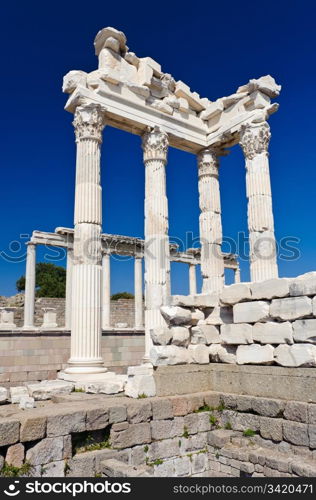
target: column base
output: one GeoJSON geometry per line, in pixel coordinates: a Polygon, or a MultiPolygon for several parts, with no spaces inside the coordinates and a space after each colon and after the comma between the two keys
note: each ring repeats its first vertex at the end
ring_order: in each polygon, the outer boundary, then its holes
{"type": "Polygon", "coordinates": [[[33,325],[26,325],[22,327],[22,330],[25,331],[33,331],[38,329],[38,327],[36,327],[33,325]]]}
{"type": "Polygon", "coordinates": [[[85,382],[106,382],[110,377],[111,379],[115,376],[115,372],[108,372],[105,367],[105,371],[101,373],[69,373],[65,371],[62,371],[57,374],[57,378],[61,380],[65,380],[66,381],[75,383],[80,382],[84,383],[85,382]]]}

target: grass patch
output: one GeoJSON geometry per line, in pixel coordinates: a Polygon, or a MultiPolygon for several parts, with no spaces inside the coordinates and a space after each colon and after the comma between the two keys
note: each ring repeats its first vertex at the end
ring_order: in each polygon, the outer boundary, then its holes
{"type": "Polygon", "coordinates": [[[183,431],[182,437],[185,437],[183,438],[188,439],[189,437],[189,435],[188,430],[186,426],[184,426],[183,431]]]}
{"type": "Polygon", "coordinates": [[[156,465],[157,466],[163,464],[164,461],[160,459],[156,459],[155,461],[151,462],[150,462],[147,457],[146,460],[146,465],[152,467],[156,465]]]}
{"type": "Polygon", "coordinates": [[[253,431],[255,430],[249,428],[249,429],[244,430],[243,432],[243,436],[248,437],[252,437],[256,435],[256,431],[253,431]]]}
{"type": "Polygon", "coordinates": [[[84,393],[85,392],[84,389],[80,388],[75,388],[73,391],[73,392],[78,393],[84,393]]]}
{"type": "Polygon", "coordinates": [[[147,398],[147,395],[145,393],[141,393],[143,394],[138,395],[138,399],[142,399],[147,398]]]}
{"type": "Polygon", "coordinates": [[[211,414],[209,418],[210,423],[215,426],[218,422],[218,420],[216,416],[212,414],[211,414]]]}
{"type": "Polygon", "coordinates": [[[111,448],[110,437],[110,425],[106,429],[98,431],[94,431],[90,432],[88,431],[76,434],[72,436],[72,441],[73,455],[82,453],[90,451],[95,451],[104,449],[111,448]]]}
{"type": "Polygon", "coordinates": [[[149,450],[149,449],[148,445],[145,445],[144,447],[144,451],[146,454],[149,450]]]}
{"type": "Polygon", "coordinates": [[[232,426],[230,422],[227,422],[225,425],[225,429],[228,430],[232,430],[232,426]]]}
{"type": "Polygon", "coordinates": [[[5,462],[3,467],[1,470],[0,475],[3,477],[14,477],[29,476],[33,467],[27,462],[24,463],[21,467],[17,467],[10,465],[6,462],[5,462]]]}

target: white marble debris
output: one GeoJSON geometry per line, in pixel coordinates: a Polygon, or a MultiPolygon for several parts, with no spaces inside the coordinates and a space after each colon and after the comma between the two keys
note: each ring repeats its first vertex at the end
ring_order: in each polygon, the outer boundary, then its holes
{"type": "Polygon", "coordinates": [[[118,375],[113,372],[108,372],[103,375],[103,380],[96,380],[94,383],[93,381],[82,384],[79,383],[80,387],[87,393],[98,394],[98,393],[111,395],[112,394],[117,394],[124,391],[124,388],[127,382],[127,375],[118,375]]]}
{"type": "Polygon", "coordinates": [[[305,342],[309,343],[316,344],[316,319],[308,319],[304,320],[296,320],[293,324],[293,333],[294,341],[298,343],[305,342]]]}
{"type": "Polygon", "coordinates": [[[266,299],[270,300],[276,298],[280,298],[288,296],[290,292],[290,286],[291,280],[284,278],[275,278],[255,283],[251,283],[251,290],[252,300],[259,300],[266,299]]]}
{"type": "Polygon", "coordinates": [[[269,344],[262,346],[258,344],[253,344],[251,345],[242,345],[238,346],[236,354],[237,356],[237,364],[269,364],[273,363],[273,359],[274,348],[269,344]]]}
{"type": "Polygon", "coordinates": [[[274,355],[274,359],[277,364],[282,366],[289,367],[316,367],[316,346],[309,344],[301,344],[295,344],[291,346],[283,344],[275,348],[274,355]]]}
{"type": "Polygon", "coordinates": [[[235,344],[249,344],[253,343],[252,329],[252,325],[245,323],[241,323],[239,324],[233,324],[221,325],[220,330],[220,337],[221,343],[234,345],[235,344]]]}
{"type": "Polygon", "coordinates": [[[12,404],[16,404],[19,403],[21,398],[25,396],[29,396],[28,390],[27,387],[23,386],[18,386],[16,387],[11,387],[10,390],[10,399],[12,404]]]}
{"type": "Polygon", "coordinates": [[[194,345],[190,344],[188,348],[189,353],[192,361],[193,363],[202,364],[208,364],[210,360],[209,355],[209,348],[205,345],[200,344],[194,345]]]}
{"type": "Polygon", "coordinates": [[[7,402],[9,397],[9,393],[8,389],[4,387],[0,387],[0,405],[5,403],[7,402]]]}
{"type": "Polygon", "coordinates": [[[199,309],[193,309],[191,313],[191,325],[196,326],[199,322],[204,321],[205,317],[205,315],[203,311],[199,309]]]}
{"type": "Polygon", "coordinates": [[[214,325],[200,324],[199,325],[191,328],[192,335],[191,338],[191,344],[205,344],[207,345],[221,343],[221,340],[219,332],[219,328],[214,325]]]}
{"type": "Polygon", "coordinates": [[[225,286],[222,291],[220,295],[220,299],[224,304],[228,304],[232,305],[245,300],[251,300],[251,296],[250,285],[243,283],[239,283],[237,284],[233,284],[229,286],[225,286]]]}
{"type": "Polygon", "coordinates": [[[172,325],[181,325],[185,324],[190,323],[191,319],[191,311],[187,309],[181,307],[175,306],[162,306],[160,309],[162,315],[167,322],[172,325]]]}
{"type": "Polygon", "coordinates": [[[172,344],[179,346],[187,346],[189,342],[190,338],[190,331],[188,327],[182,326],[173,326],[172,328],[171,326],[172,338],[172,344]]]}
{"type": "Polygon", "coordinates": [[[41,382],[33,384],[27,384],[26,388],[26,395],[33,397],[36,401],[52,399],[51,398],[53,395],[62,394],[70,394],[73,390],[75,386],[74,383],[68,382],[61,380],[46,380],[41,382]]]}
{"type": "Polygon", "coordinates": [[[186,295],[175,295],[171,297],[171,302],[172,306],[188,307],[201,308],[201,309],[206,308],[210,308],[214,307],[218,305],[219,299],[218,293],[212,292],[208,294],[199,294],[184,296],[186,295]]]}
{"type": "Polygon", "coordinates": [[[150,360],[154,366],[167,365],[188,364],[191,360],[191,359],[187,348],[175,346],[174,344],[169,346],[153,346],[150,351],[150,360]]]}
{"type": "Polygon", "coordinates": [[[208,324],[213,325],[217,325],[233,323],[233,311],[232,307],[228,306],[218,306],[211,309],[206,310],[205,315],[205,323],[208,324]]]}
{"type": "Polygon", "coordinates": [[[22,396],[20,399],[19,404],[19,408],[22,409],[28,409],[35,408],[36,406],[35,400],[33,397],[27,396],[22,396]]]}
{"type": "Polygon", "coordinates": [[[262,344],[293,344],[293,330],[292,325],[289,321],[279,323],[275,322],[257,323],[254,325],[252,330],[253,340],[262,344]]]}
{"type": "Polygon", "coordinates": [[[269,303],[264,301],[253,301],[255,302],[240,303],[233,305],[233,315],[235,323],[255,323],[261,321],[267,321],[269,318],[269,303]]]}
{"type": "Polygon", "coordinates": [[[236,353],[237,347],[235,346],[223,345],[217,344],[213,344],[209,346],[209,350],[210,360],[213,362],[219,362],[231,364],[236,364],[236,353]]]}
{"type": "Polygon", "coordinates": [[[166,345],[170,343],[172,338],[172,330],[166,326],[162,326],[151,329],[150,332],[151,338],[154,344],[162,345],[166,345]]]}
{"type": "Polygon", "coordinates": [[[305,296],[306,297],[292,297],[280,299],[276,299],[272,300],[270,307],[270,313],[271,317],[281,320],[293,320],[302,318],[308,316],[312,314],[312,304],[311,299],[305,296]]]}
{"type": "Polygon", "coordinates": [[[16,324],[14,322],[14,315],[16,308],[14,307],[4,307],[0,308],[0,330],[12,330],[16,328],[16,324]]]}
{"type": "Polygon", "coordinates": [[[300,276],[293,280],[290,286],[290,296],[316,295],[316,272],[310,272],[300,276]]]}
{"type": "Polygon", "coordinates": [[[153,368],[151,364],[145,364],[139,366],[129,367],[127,373],[128,377],[127,382],[125,386],[125,395],[129,397],[136,398],[143,395],[148,397],[152,397],[156,395],[156,386],[153,373],[153,368]]]}

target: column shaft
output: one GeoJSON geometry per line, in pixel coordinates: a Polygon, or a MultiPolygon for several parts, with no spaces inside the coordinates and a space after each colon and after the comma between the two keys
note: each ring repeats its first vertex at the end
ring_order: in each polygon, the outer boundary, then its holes
{"type": "Polygon", "coordinates": [[[67,329],[71,329],[71,320],[72,298],[72,278],[73,256],[73,249],[68,247],[67,252],[66,277],[66,293],[65,320],[65,325],[67,329]]]}
{"type": "Polygon", "coordinates": [[[28,329],[30,330],[34,329],[34,320],[35,298],[36,276],[36,245],[30,241],[27,245],[26,275],[25,278],[25,289],[24,312],[24,329],[28,329]]]}
{"type": "Polygon", "coordinates": [[[197,293],[196,276],[196,268],[195,264],[189,264],[189,291],[190,295],[194,295],[197,293]]]}
{"type": "Polygon", "coordinates": [[[142,257],[135,257],[134,264],[134,286],[135,308],[135,329],[139,329],[143,328],[143,296],[142,273],[142,257]]]}
{"type": "Polygon", "coordinates": [[[213,150],[207,149],[198,154],[199,197],[200,215],[199,221],[200,229],[201,257],[201,271],[203,279],[202,293],[219,292],[224,287],[224,263],[221,249],[222,239],[221,205],[220,200],[219,175],[219,165],[216,153],[213,150]]]}
{"type": "Polygon", "coordinates": [[[246,164],[246,191],[248,202],[248,221],[250,256],[250,272],[252,281],[260,281],[277,277],[278,273],[276,257],[276,248],[274,232],[274,223],[270,179],[268,153],[268,147],[271,135],[269,125],[265,122],[263,123],[250,125],[244,128],[241,134],[240,142],[245,156],[246,164]]]}
{"type": "Polygon", "coordinates": [[[110,265],[110,254],[105,253],[102,257],[102,277],[103,281],[102,286],[102,329],[105,330],[111,328],[110,313],[111,286],[110,265]]]}

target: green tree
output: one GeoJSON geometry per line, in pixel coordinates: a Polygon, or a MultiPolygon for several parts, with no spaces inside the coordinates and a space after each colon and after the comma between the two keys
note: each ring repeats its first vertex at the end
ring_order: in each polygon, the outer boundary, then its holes
{"type": "Polygon", "coordinates": [[[128,292],[120,292],[111,296],[111,300],[128,299],[134,299],[134,295],[128,292]]]}
{"type": "MultiPolygon", "coordinates": [[[[66,281],[66,272],[65,268],[56,265],[51,263],[36,263],[36,297],[48,297],[61,298],[65,297],[66,281]]],[[[19,293],[20,292],[25,290],[25,276],[21,276],[16,283],[16,287],[19,293]]]]}

